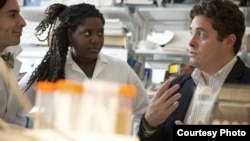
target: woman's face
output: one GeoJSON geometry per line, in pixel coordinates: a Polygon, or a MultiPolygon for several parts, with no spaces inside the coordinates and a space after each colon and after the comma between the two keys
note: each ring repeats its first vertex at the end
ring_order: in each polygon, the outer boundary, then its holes
{"type": "Polygon", "coordinates": [[[90,17],[92,18],[87,18],[84,23],[84,24],[78,26],[75,31],[69,31],[68,35],[69,41],[70,41],[73,48],[72,49],[72,54],[75,59],[80,59],[89,60],[96,59],[104,43],[104,25],[101,19],[97,17],[90,17]]]}

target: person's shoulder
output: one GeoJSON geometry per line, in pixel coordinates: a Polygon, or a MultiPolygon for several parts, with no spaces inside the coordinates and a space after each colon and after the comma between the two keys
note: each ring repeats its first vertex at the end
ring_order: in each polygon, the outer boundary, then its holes
{"type": "Polygon", "coordinates": [[[7,84],[7,82],[2,76],[1,74],[0,76],[0,85],[1,87],[0,88],[7,84]]]}
{"type": "MultiPolygon", "coordinates": [[[[250,67],[246,66],[245,67],[243,76],[246,78],[248,78],[250,77],[250,67]]],[[[250,83],[250,80],[248,79],[248,83],[250,83]]]]}
{"type": "Polygon", "coordinates": [[[5,97],[8,95],[9,91],[10,88],[8,83],[5,77],[2,76],[2,74],[0,74],[0,99],[4,99],[8,97],[5,97]]]}
{"type": "Polygon", "coordinates": [[[245,68],[248,74],[250,74],[250,67],[249,66],[245,66],[247,67],[245,68]]]}
{"type": "Polygon", "coordinates": [[[118,64],[116,63],[121,64],[126,64],[127,66],[127,62],[121,59],[122,58],[115,57],[101,53],[99,54],[102,61],[106,61],[110,63],[115,63],[118,64]]]}
{"type": "Polygon", "coordinates": [[[237,57],[237,61],[234,66],[232,70],[238,69],[242,69],[243,68],[246,74],[250,74],[250,67],[245,64],[243,60],[239,57],[237,57]]]}

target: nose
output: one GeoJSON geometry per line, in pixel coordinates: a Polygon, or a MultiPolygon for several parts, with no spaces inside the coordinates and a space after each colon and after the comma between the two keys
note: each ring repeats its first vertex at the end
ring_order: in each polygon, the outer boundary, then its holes
{"type": "Polygon", "coordinates": [[[193,35],[192,34],[189,42],[189,46],[191,47],[195,47],[196,43],[195,40],[195,36],[193,35]]]}
{"type": "Polygon", "coordinates": [[[97,35],[92,35],[91,38],[91,43],[98,43],[100,40],[102,38],[97,35]]]}
{"type": "Polygon", "coordinates": [[[18,24],[23,27],[27,26],[26,25],[26,23],[24,19],[20,14],[19,17],[18,24]]]}

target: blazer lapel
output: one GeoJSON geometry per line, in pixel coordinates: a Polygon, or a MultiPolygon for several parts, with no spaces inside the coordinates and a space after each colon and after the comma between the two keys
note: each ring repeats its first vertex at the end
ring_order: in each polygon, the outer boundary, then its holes
{"type": "Polygon", "coordinates": [[[239,57],[237,57],[237,60],[234,66],[228,75],[225,81],[225,83],[239,83],[241,80],[242,79],[245,66],[245,65],[239,57]]]}

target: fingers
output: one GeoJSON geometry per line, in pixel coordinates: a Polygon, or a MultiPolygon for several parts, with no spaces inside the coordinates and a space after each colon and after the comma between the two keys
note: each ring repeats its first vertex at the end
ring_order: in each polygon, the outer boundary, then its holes
{"type": "Polygon", "coordinates": [[[176,120],[175,123],[177,125],[183,125],[185,124],[181,121],[180,120],[176,120]]]}
{"type": "Polygon", "coordinates": [[[159,90],[156,95],[152,100],[154,106],[157,107],[162,110],[165,115],[169,115],[169,113],[172,113],[178,106],[179,105],[178,100],[180,99],[181,95],[182,94],[174,94],[174,92],[180,88],[180,86],[179,84],[175,84],[175,85],[169,88],[169,86],[171,82],[171,80],[167,80],[162,86],[159,90]]]}
{"type": "Polygon", "coordinates": [[[180,88],[180,85],[178,84],[176,84],[170,88],[164,90],[166,91],[162,93],[164,94],[162,94],[160,99],[162,100],[160,101],[165,101],[169,99],[173,94],[175,92],[180,88]]]}
{"type": "Polygon", "coordinates": [[[169,116],[171,114],[178,108],[179,104],[179,102],[177,100],[181,97],[180,94],[178,94],[174,96],[169,99],[170,100],[165,101],[164,106],[163,104],[163,108],[166,110],[163,111],[165,115],[169,116]]]}
{"type": "Polygon", "coordinates": [[[171,82],[171,80],[169,79],[167,80],[166,80],[157,92],[155,96],[157,98],[161,97],[167,89],[169,86],[171,82]]]}
{"type": "Polygon", "coordinates": [[[164,122],[168,116],[172,114],[177,108],[179,105],[178,99],[179,100],[181,96],[181,94],[180,93],[174,94],[180,87],[180,85],[178,84],[176,84],[169,88],[170,84],[171,84],[171,80],[170,79],[166,81],[165,81],[156,94],[151,100],[148,108],[145,114],[145,117],[149,124],[153,126],[156,126],[164,122]]]}
{"type": "Polygon", "coordinates": [[[153,107],[149,108],[145,114],[145,117],[150,125],[155,126],[157,126],[164,122],[177,108],[179,106],[179,102],[177,101],[174,102],[174,103],[166,108],[164,105],[166,103],[159,105],[155,106],[155,104],[153,107]]]}

